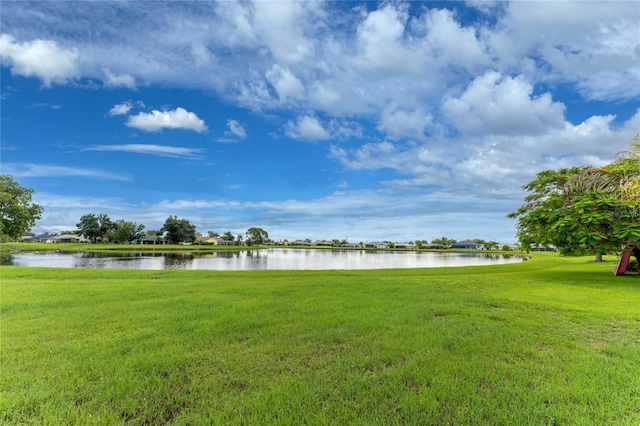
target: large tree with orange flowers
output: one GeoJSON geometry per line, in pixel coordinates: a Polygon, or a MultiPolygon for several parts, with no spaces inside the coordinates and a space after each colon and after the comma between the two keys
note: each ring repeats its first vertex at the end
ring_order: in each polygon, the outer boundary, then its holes
{"type": "Polygon", "coordinates": [[[584,167],[576,167],[555,171],[549,170],[538,173],[537,178],[522,187],[529,192],[522,207],[507,216],[518,220],[518,237],[524,249],[528,249],[532,244],[555,245],[561,253],[573,255],[592,253],[596,253],[596,260],[601,260],[602,253],[619,252],[626,247],[631,246],[636,258],[640,259],[640,138],[636,136],[628,152],[622,153],[610,164],[602,168],[584,167]]]}

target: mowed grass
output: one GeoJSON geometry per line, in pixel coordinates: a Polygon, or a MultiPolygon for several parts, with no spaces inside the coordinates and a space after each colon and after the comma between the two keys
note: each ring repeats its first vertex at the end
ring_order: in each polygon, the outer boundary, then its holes
{"type": "Polygon", "coordinates": [[[250,272],[93,270],[0,267],[2,321],[1,330],[0,423],[46,425],[182,424],[373,425],[521,424],[550,425],[640,425],[640,276],[613,277],[610,270],[613,260],[597,265],[588,258],[567,258],[541,252],[523,264],[456,268],[362,271],[272,271],[250,272]]]}

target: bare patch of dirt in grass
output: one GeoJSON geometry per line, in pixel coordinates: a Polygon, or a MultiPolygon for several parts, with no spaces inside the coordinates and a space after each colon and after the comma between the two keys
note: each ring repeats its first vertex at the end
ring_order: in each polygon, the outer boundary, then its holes
{"type": "Polygon", "coordinates": [[[587,345],[589,348],[596,349],[600,350],[604,348],[607,343],[606,341],[602,340],[592,340],[588,342],[587,345]]]}
{"type": "Polygon", "coordinates": [[[418,395],[423,387],[428,388],[432,386],[431,382],[428,381],[424,383],[419,382],[413,378],[407,378],[409,379],[405,379],[403,384],[405,389],[411,393],[415,395],[418,395]]]}

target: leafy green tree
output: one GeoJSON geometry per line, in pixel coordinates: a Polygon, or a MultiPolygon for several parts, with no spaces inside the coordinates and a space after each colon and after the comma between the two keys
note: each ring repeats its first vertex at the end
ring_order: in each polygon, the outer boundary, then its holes
{"type": "Polygon", "coordinates": [[[473,239],[473,241],[479,243],[479,244],[483,244],[486,250],[497,250],[499,246],[499,243],[495,241],[488,241],[481,239],[473,239]]]}
{"type": "Polygon", "coordinates": [[[233,242],[235,238],[231,231],[228,231],[224,234],[223,234],[221,238],[226,241],[233,242]]]}
{"type": "Polygon", "coordinates": [[[578,167],[540,172],[535,179],[522,187],[531,193],[525,197],[525,205],[507,216],[518,220],[518,237],[524,250],[529,249],[531,244],[555,245],[561,253],[569,255],[591,253],[596,253],[596,260],[601,260],[603,253],[620,251],[623,247],[629,245],[633,246],[636,257],[640,254],[638,241],[640,237],[640,150],[637,143],[632,143],[632,150],[604,168],[578,167]]]}
{"type": "Polygon", "coordinates": [[[32,195],[34,191],[32,189],[22,187],[9,175],[0,175],[0,236],[11,239],[17,239],[27,232],[35,225],[35,221],[41,218],[43,207],[32,202],[32,195]]]}
{"type": "Polygon", "coordinates": [[[143,238],[145,234],[144,230],[145,226],[141,224],[136,224],[135,222],[127,221],[123,219],[117,220],[114,225],[113,241],[117,243],[122,243],[129,242],[143,238]]]}
{"type": "Polygon", "coordinates": [[[208,237],[219,237],[219,233],[215,232],[216,231],[209,230],[208,233],[208,237]]]}
{"type": "Polygon", "coordinates": [[[111,220],[108,215],[104,214],[99,214],[98,217],[99,228],[100,236],[103,237],[107,235],[114,230],[114,224],[111,220]]]}
{"type": "Polygon", "coordinates": [[[268,233],[264,229],[256,227],[252,227],[247,230],[246,235],[246,244],[250,246],[253,245],[261,245],[265,243],[268,239],[268,233]]]}
{"type": "Polygon", "coordinates": [[[160,231],[166,232],[166,238],[169,243],[176,244],[185,242],[192,243],[196,238],[196,227],[190,223],[187,219],[178,219],[177,216],[169,216],[160,231]]]}
{"type": "Polygon", "coordinates": [[[77,224],[78,232],[91,241],[95,243],[100,234],[100,227],[97,216],[94,214],[88,214],[82,216],[77,224]]]}
{"type": "Polygon", "coordinates": [[[94,243],[99,239],[103,239],[110,232],[114,229],[114,225],[108,215],[104,214],[94,215],[96,214],[88,214],[82,216],[77,226],[79,232],[94,243]]]}
{"type": "Polygon", "coordinates": [[[615,219],[614,236],[628,240],[623,245],[631,247],[635,257],[640,261],[640,237],[637,232],[637,227],[640,221],[640,130],[632,142],[629,150],[618,154],[614,162],[602,168],[588,168],[578,175],[570,179],[565,186],[565,191],[569,197],[577,197],[592,193],[601,193],[613,198],[613,206],[609,213],[615,219]]]}
{"type": "Polygon", "coordinates": [[[444,246],[449,246],[453,244],[457,243],[457,240],[448,238],[443,236],[443,237],[435,239],[431,241],[431,244],[443,245],[444,246]]]}

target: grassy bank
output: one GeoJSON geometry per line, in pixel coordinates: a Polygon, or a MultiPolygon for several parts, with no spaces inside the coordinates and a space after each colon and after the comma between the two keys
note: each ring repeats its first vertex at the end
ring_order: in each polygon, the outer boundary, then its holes
{"type": "Polygon", "coordinates": [[[2,316],[1,341],[2,351],[0,421],[9,424],[413,424],[607,424],[638,425],[640,421],[640,276],[612,277],[611,263],[595,264],[588,258],[564,258],[542,252],[523,264],[445,269],[299,272],[283,271],[239,272],[86,270],[0,267],[2,316]]]}

